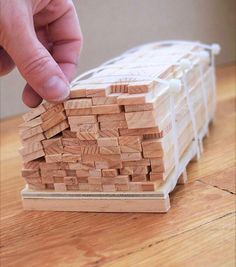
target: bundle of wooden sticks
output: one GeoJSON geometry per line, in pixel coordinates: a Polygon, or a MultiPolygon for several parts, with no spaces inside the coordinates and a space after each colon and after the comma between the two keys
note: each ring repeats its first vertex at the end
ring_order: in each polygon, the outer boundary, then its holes
{"type": "Polygon", "coordinates": [[[140,192],[147,191],[154,192],[168,180],[180,175],[191,159],[184,160],[190,148],[194,150],[194,156],[199,156],[202,151],[202,138],[207,132],[209,123],[213,118],[215,106],[215,84],[214,67],[212,62],[217,49],[217,45],[210,47],[198,43],[188,42],[164,42],[141,46],[126,53],[79,77],[72,82],[70,99],[60,104],[43,103],[23,116],[24,122],[20,126],[20,135],[23,146],[20,151],[23,161],[22,175],[25,179],[29,189],[39,191],[44,190],[90,192],[128,192],[140,192]]]}

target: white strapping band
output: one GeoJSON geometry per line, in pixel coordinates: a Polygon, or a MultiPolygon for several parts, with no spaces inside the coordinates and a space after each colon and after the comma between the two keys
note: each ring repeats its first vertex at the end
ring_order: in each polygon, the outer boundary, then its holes
{"type": "Polygon", "coordinates": [[[175,168],[176,174],[178,174],[180,161],[180,154],[178,141],[178,137],[176,116],[175,103],[174,98],[176,93],[177,94],[181,89],[181,82],[180,80],[172,79],[169,83],[170,101],[171,122],[172,126],[172,135],[174,146],[174,152],[175,168]]]}
{"type": "Polygon", "coordinates": [[[208,98],[207,94],[208,88],[206,88],[206,87],[203,71],[202,67],[201,60],[199,60],[198,65],[199,72],[200,76],[201,88],[203,99],[204,106],[205,112],[205,129],[209,128],[208,127],[208,126],[210,119],[208,105],[208,98]]]}
{"type": "Polygon", "coordinates": [[[199,158],[200,156],[199,139],[200,141],[198,134],[196,122],[195,114],[193,106],[189,93],[189,88],[187,83],[186,74],[188,70],[189,66],[191,66],[191,62],[188,63],[188,65],[186,61],[184,65],[182,62],[182,68],[183,74],[182,79],[185,92],[186,100],[187,98],[187,103],[190,115],[190,117],[192,125],[194,136],[194,138],[196,146],[197,157],[199,158]]]}

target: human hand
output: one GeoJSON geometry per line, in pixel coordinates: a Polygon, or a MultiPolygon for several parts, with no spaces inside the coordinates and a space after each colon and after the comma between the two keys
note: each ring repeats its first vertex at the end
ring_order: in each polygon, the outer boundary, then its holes
{"type": "Polygon", "coordinates": [[[69,94],[69,82],[75,74],[78,57],[82,46],[82,36],[79,23],[73,3],[69,0],[0,0],[0,76],[6,74],[12,70],[15,64],[27,82],[22,95],[24,103],[30,107],[37,107],[42,101],[42,99],[53,102],[60,102],[67,98],[69,94]]]}

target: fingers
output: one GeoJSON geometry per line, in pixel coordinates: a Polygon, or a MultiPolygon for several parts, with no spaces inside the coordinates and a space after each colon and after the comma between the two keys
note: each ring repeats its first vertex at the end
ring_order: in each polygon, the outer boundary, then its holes
{"type": "Polygon", "coordinates": [[[36,25],[41,26],[48,24],[48,36],[50,36],[50,42],[52,42],[52,48],[51,53],[53,57],[60,67],[68,79],[68,81],[72,79],[76,71],[76,67],[78,62],[78,59],[82,44],[82,35],[78,18],[72,1],[62,1],[52,0],[48,6],[48,9],[46,9],[42,12],[36,15],[35,18],[36,25]]]}
{"type": "MultiPolygon", "coordinates": [[[[32,21],[30,17],[26,11],[25,17],[23,13],[21,15],[25,18],[17,24],[12,23],[14,26],[10,32],[8,28],[8,39],[7,44],[5,48],[12,58],[13,59],[22,75],[39,96],[49,101],[63,101],[68,97],[69,93],[69,84],[67,79],[56,62],[52,57],[45,47],[40,43],[37,37],[33,28],[32,21]],[[29,19],[25,19],[28,17],[29,19]]],[[[26,97],[30,89],[27,89],[25,95],[26,93],[26,97]]]]}
{"type": "Polygon", "coordinates": [[[4,49],[0,47],[0,76],[8,74],[14,67],[15,65],[13,61],[6,51],[4,49]]]}
{"type": "Polygon", "coordinates": [[[82,36],[78,19],[72,1],[68,0],[61,1],[55,0],[42,2],[42,7],[38,4],[32,8],[28,2],[24,2],[20,5],[18,1],[7,2],[3,14],[6,14],[7,8],[10,6],[9,10],[13,13],[10,21],[7,15],[2,20],[4,25],[2,35],[3,45],[4,49],[0,57],[2,64],[0,67],[0,75],[9,71],[12,69],[14,61],[22,75],[28,83],[25,88],[23,94],[23,100],[28,106],[33,107],[38,105],[43,99],[53,102],[64,101],[69,95],[69,81],[73,78],[82,44],[82,36]],[[34,27],[36,27],[39,38],[37,38],[34,27]]]}
{"type": "Polygon", "coordinates": [[[22,98],[23,102],[29,107],[33,108],[38,106],[42,101],[43,100],[41,96],[36,93],[29,84],[27,84],[24,89],[23,91],[22,98]]]}
{"type": "Polygon", "coordinates": [[[49,40],[48,32],[46,27],[42,28],[36,31],[36,34],[38,39],[45,48],[51,53],[52,49],[52,44],[49,40]]]}
{"type": "Polygon", "coordinates": [[[71,6],[65,14],[54,22],[50,24],[48,29],[51,40],[53,44],[52,54],[54,58],[61,68],[70,81],[75,74],[78,61],[78,59],[82,44],[82,34],[80,29],[79,20],[78,20],[74,6],[71,6]]]}

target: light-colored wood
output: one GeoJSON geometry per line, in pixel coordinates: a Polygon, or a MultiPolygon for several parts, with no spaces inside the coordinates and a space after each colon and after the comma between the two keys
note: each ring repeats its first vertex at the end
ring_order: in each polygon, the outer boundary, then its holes
{"type": "Polygon", "coordinates": [[[121,106],[117,104],[111,104],[113,105],[108,105],[96,106],[92,106],[92,113],[95,114],[114,114],[119,113],[123,110],[121,110],[121,106]]]}
{"type": "Polygon", "coordinates": [[[78,134],[79,133],[98,133],[99,129],[98,124],[96,123],[86,123],[82,124],[70,124],[70,129],[73,131],[77,132],[77,136],[78,134]]]}
{"type": "Polygon", "coordinates": [[[123,94],[117,98],[117,103],[120,105],[130,105],[145,104],[147,99],[146,96],[146,94],[135,94],[131,95],[127,94],[123,94]]]}
{"type": "Polygon", "coordinates": [[[137,251],[130,250],[132,253],[126,252],[122,257],[106,261],[103,266],[107,267],[128,266],[161,266],[165,267],[174,266],[226,266],[234,267],[235,263],[235,241],[234,237],[235,233],[235,218],[233,214],[230,214],[224,217],[202,225],[184,233],[178,234],[163,242],[153,242],[141,248],[137,251]]]}
{"type": "Polygon", "coordinates": [[[124,112],[120,113],[114,114],[98,115],[98,121],[101,122],[106,122],[110,121],[108,122],[115,121],[124,121],[125,119],[125,113],[124,112]]]}
{"type": "Polygon", "coordinates": [[[32,143],[41,141],[45,139],[46,139],[46,138],[43,133],[38,133],[40,134],[37,134],[33,136],[23,140],[21,140],[22,144],[22,145],[26,146],[32,143]]]}
{"type": "Polygon", "coordinates": [[[153,110],[154,108],[154,104],[152,103],[145,103],[147,104],[133,105],[126,105],[125,108],[125,112],[133,112],[146,111],[153,110]]]}
{"type": "Polygon", "coordinates": [[[66,130],[62,131],[62,136],[66,138],[76,138],[76,132],[72,132],[72,131],[68,129],[69,130],[66,130]]]}
{"type": "MultiPolygon", "coordinates": [[[[62,112],[64,110],[64,106],[61,102],[60,104],[55,104],[51,106],[47,104],[49,109],[46,112],[42,113],[40,117],[41,117],[42,121],[46,121],[53,118],[53,117],[57,116],[57,114],[62,112]]],[[[44,105],[45,106],[46,102],[44,105]]]]}
{"type": "Polygon", "coordinates": [[[191,163],[188,168],[189,180],[185,186],[178,187],[171,195],[171,209],[168,214],[102,214],[46,212],[23,212],[19,192],[25,182],[19,178],[20,174],[21,164],[17,149],[20,145],[15,128],[20,122],[20,117],[1,121],[1,262],[2,266],[26,266],[30,264],[34,266],[73,266],[83,265],[124,266],[140,265],[177,266],[234,266],[235,261],[234,224],[234,215],[230,215],[235,211],[235,196],[226,190],[234,187],[235,183],[234,178],[235,113],[235,67],[227,66],[219,70],[219,78],[218,105],[215,122],[210,128],[210,138],[204,141],[205,147],[204,156],[196,163],[191,163]],[[22,234],[23,228],[28,230],[22,234]],[[45,240],[47,240],[47,245],[45,248],[45,240]]]}
{"type": "Polygon", "coordinates": [[[98,144],[95,144],[91,145],[85,145],[81,146],[81,154],[98,154],[99,152],[100,151],[98,146],[96,145],[98,144]]]}
{"type": "Polygon", "coordinates": [[[65,146],[63,147],[63,151],[64,153],[75,154],[81,154],[81,146],[75,145],[73,146],[65,146]]]}
{"type": "MultiPolygon", "coordinates": [[[[106,210],[108,212],[145,212],[154,212],[159,211],[166,212],[170,207],[169,198],[163,199],[161,201],[157,198],[152,199],[148,198],[140,198],[120,199],[115,197],[113,198],[109,198],[108,202],[105,197],[104,200],[101,196],[98,201],[92,197],[90,201],[89,198],[77,197],[68,199],[70,201],[64,201],[64,199],[53,198],[45,199],[45,202],[41,200],[34,199],[30,198],[25,198],[24,204],[24,208],[27,209],[45,210],[45,204],[48,208],[48,210],[57,210],[57,207],[62,207],[58,210],[71,211],[92,211],[97,212],[106,210]],[[160,201],[155,201],[158,199],[160,201]],[[60,205],[57,204],[60,203],[60,205]]],[[[98,184],[93,180],[96,183],[89,184],[90,189],[94,189],[96,191],[101,191],[102,188],[99,182],[99,178],[94,178],[98,180],[98,184]]],[[[72,185],[75,181],[73,177],[66,177],[68,183],[72,185]]],[[[119,177],[119,180],[117,180],[117,184],[123,185],[123,178],[121,181],[119,177]]],[[[24,193],[27,194],[27,192],[24,193]]]]}
{"type": "Polygon", "coordinates": [[[32,137],[41,133],[43,133],[43,129],[42,129],[41,125],[39,125],[32,128],[26,129],[24,129],[20,130],[20,136],[22,140],[26,140],[32,137]]]}
{"type": "Polygon", "coordinates": [[[79,86],[77,86],[73,87],[70,91],[70,98],[85,97],[86,97],[86,89],[84,88],[79,88],[79,86]]]}
{"type": "Polygon", "coordinates": [[[119,136],[119,132],[118,129],[102,129],[104,130],[99,130],[99,136],[102,137],[117,137],[119,136]]]}
{"type": "Polygon", "coordinates": [[[53,179],[53,177],[60,177],[64,178],[62,177],[66,176],[66,172],[65,170],[53,169],[55,170],[47,169],[41,169],[41,173],[42,177],[46,177],[50,179],[53,179]]]}
{"type": "Polygon", "coordinates": [[[81,83],[79,84],[73,88],[72,89],[70,95],[71,98],[82,97],[104,97],[108,95],[111,91],[110,85],[108,84],[97,84],[85,83],[81,83]]]}
{"type": "Polygon", "coordinates": [[[89,169],[89,176],[92,177],[102,177],[102,171],[98,169],[89,169]]]}
{"type": "Polygon", "coordinates": [[[128,126],[126,121],[125,120],[122,120],[118,121],[114,121],[100,122],[100,128],[102,131],[105,130],[114,130],[112,129],[116,130],[124,128],[127,128],[128,126]]]}
{"type": "Polygon", "coordinates": [[[99,136],[100,135],[96,132],[92,132],[89,131],[85,132],[77,132],[77,136],[79,140],[84,141],[96,141],[99,136]]]}
{"type": "Polygon", "coordinates": [[[151,81],[146,81],[148,82],[143,81],[141,82],[133,82],[128,85],[128,93],[131,94],[139,94],[148,92],[152,90],[155,84],[155,82],[151,81]]]}
{"type": "Polygon", "coordinates": [[[87,124],[92,124],[97,122],[97,116],[95,115],[87,115],[83,116],[78,116],[68,117],[68,121],[70,125],[87,124]]]}
{"type": "Polygon", "coordinates": [[[62,161],[65,162],[76,162],[81,160],[81,154],[77,154],[65,153],[62,155],[62,161]]]}
{"type": "Polygon", "coordinates": [[[39,169],[40,165],[40,161],[36,160],[38,161],[31,161],[23,164],[23,167],[27,169],[39,169]]]}
{"type": "Polygon", "coordinates": [[[139,152],[123,152],[122,154],[121,152],[121,157],[122,161],[135,161],[142,160],[142,154],[139,152]]]}
{"type": "Polygon", "coordinates": [[[23,162],[27,162],[26,163],[28,162],[42,157],[45,156],[45,151],[44,153],[43,149],[40,149],[38,150],[25,155],[22,155],[23,162]]]}
{"type": "Polygon", "coordinates": [[[47,163],[60,162],[62,162],[62,154],[51,154],[49,155],[45,155],[45,159],[47,163]]]}
{"type": "Polygon", "coordinates": [[[158,126],[157,124],[156,117],[154,111],[144,111],[140,112],[134,112],[126,113],[125,115],[129,130],[130,129],[145,128],[149,128],[158,126]]]}
{"type": "Polygon", "coordinates": [[[102,172],[102,176],[107,177],[114,177],[118,175],[118,173],[117,169],[103,169],[102,172]]]}
{"type": "Polygon", "coordinates": [[[104,137],[102,138],[98,138],[97,143],[98,141],[98,146],[102,147],[105,146],[118,146],[118,138],[114,137],[104,137]]]}
{"type": "Polygon", "coordinates": [[[26,177],[31,178],[36,177],[40,177],[40,174],[38,169],[22,169],[21,173],[24,178],[26,177]]]}
{"type": "Polygon", "coordinates": [[[45,131],[44,134],[46,137],[48,139],[54,136],[60,132],[70,127],[69,126],[69,125],[67,121],[65,120],[63,121],[49,129],[50,130],[45,131]]]}
{"type": "Polygon", "coordinates": [[[117,97],[121,94],[111,94],[106,97],[93,97],[92,99],[92,103],[94,106],[99,105],[106,105],[117,104],[117,97]]]}
{"type": "MultiPolygon", "coordinates": [[[[133,175],[133,167],[122,167],[124,168],[120,169],[120,174],[123,175],[133,175]]],[[[142,165],[141,167],[143,167],[142,165]]]]}
{"type": "Polygon", "coordinates": [[[116,191],[116,185],[110,184],[112,185],[108,184],[103,184],[102,186],[102,190],[105,192],[112,192],[116,191]]]}
{"type": "MultiPolygon", "coordinates": [[[[101,159],[97,159],[99,160],[95,160],[95,167],[98,169],[117,168],[116,169],[122,168],[122,164],[121,160],[115,160],[111,159],[107,160],[101,159]]],[[[101,153],[101,156],[108,156],[106,155],[102,155],[101,153]]],[[[89,159],[84,160],[86,161],[89,159]]]]}
{"type": "Polygon", "coordinates": [[[31,128],[39,125],[43,123],[41,122],[43,122],[41,117],[37,117],[29,121],[23,123],[18,126],[20,130],[21,129],[29,129],[31,128]]]}
{"type": "Polygon", "coordinates": [[[92,106],[92,100],[90,99],[73,99],[75,100],[70,100],[66,101],[64,105],[65,109],[79,109],[88,108],[92,106]]]}
{"type": "Polygon", "coordinates": [[[58,113],[54,116],[47,120],[42,123],[41,126],[44,132],[45,131],[46,131],[50,129],[60,123],[64,121],[65,119],[66,121],[66,117],[64,113],[65,112],[61,112],[59,113],[58,113]]]}
{"type": "Polygon", "coordinates": [[[93,84],[95,85],[88,86],[90,87],[86,86],[86,96],[89,97],[106,97],[111,91],[111,86],[109,84],[105,85],[99,84],[101,85],[97,84],[93,84]]]}
{"type": "Polygon", "coordinates": [[[53,170],[57,170],[58,168],[61,164],[59,163],[47,163],[43,161],[39,164],[39,167],[46,170],[47,169],[53,170]]]}
{"type": "Polygon", "coordinates": [[[39,116],[46,111],[45,107],[43,105],[39,105],[41,106],[34,108],[30,110],[31,111],[23,115],[23,119],[26,123],[27,122],[39,116]]]}
{"type": "Polygon", "coordinates": [[[118,139],[119,141],[120,149],[122,153],[127,153],[140,152],[142,151],[141,142],[141,137],[139,136],[122,136],[118,139]]]}
{"type": "Polygon", "coordinates": [[[91,108],[76,109],[67,109],[66,112],[67,116],[79,116],[88,115],[92,115],[92,108],[90,107],[91,108]]]}
{"type": "Polygon", "coordinates": [[[124,167],[128,167],[133,166],[131,167],[136,166],[146,166],[150,165],[150,163],[149,159],[140,159],[142,160],[128,161],[124,162],[123,165],[124,167]]]}
{"type": "Polygon", "coordinates": [[[61,192],[66,191],[66,187],[64,183],[54,183],[54,187],[55,191],[61,192]]]}
{"type": "Polygon", "coordinates": [[[236,194],[236,169],[235,165],[224,170],[215,172],[213,176],[212,174],[202,177],[204,178],[201,178],[201,181],[226,191],[236,194]]]}
{"type": "Polygon", "coordinates": [[[62,138],[62,142],[64,146],[72,146],[76,145],[81,146],[92,145],[96,145],[97,143],[97,141],[95,140],[80,140],[77,138],[71,137],[73,138],[62,138]]]}
{"type": "Polygon", "coordinates": [[[121,153],[120,148],[119,146],[101,146],[99,149],[101,154],[119,154],[121,153]]]}
{"type": "Polygon", "coordinates": [[[161,137],[162,134],[160,132],[158,128],[154,127],[150,128],[142,129],[119,129],[119,132],[121,136],[133,136],[149,134],[156,134],[161,137]]]}
{"type": "Polygon", "coordinates": [[[55,138],[51,139],[42,141],[43,147],[46,155],[47,154],[57,154],[62,153],[64,152],[63,148],[62,139],[60,138],[55,138]]]}
{"type": "Polygon", "coordinates": [[[42,142],[33,142],[35,143],[31,143],[26,146],[21,148],[20,150],[19,148],[19,153],[23,156],[27,155],[29,154],[43,149],[43,147],[41,143],[42,142]]]}
{"type": "Polygon", "coordinates": [[[147,179],[147,175],[145,174],[133,174],[132,177],[132,181],[135,182],[146,181],[147,179]]]}

